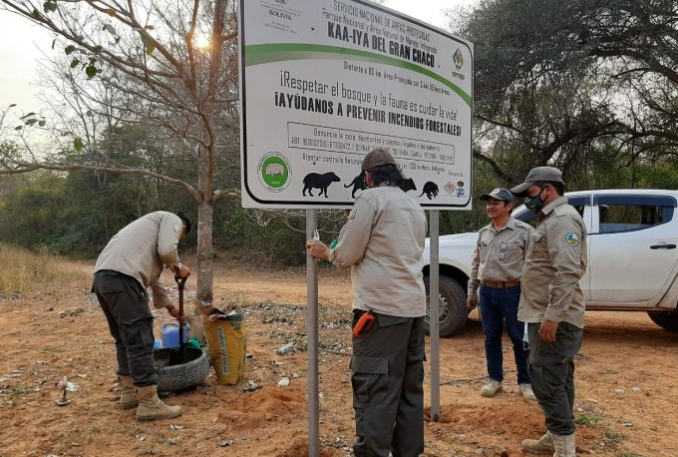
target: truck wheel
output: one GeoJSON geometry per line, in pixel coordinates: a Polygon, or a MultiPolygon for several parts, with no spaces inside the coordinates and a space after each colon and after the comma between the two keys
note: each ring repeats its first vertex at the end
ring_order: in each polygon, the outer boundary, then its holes
{"type": "Polygon", "coordinates": [[[652,311],[647,313],[652,321],[659,326],[666,330],[670,332],[678,332],[678,311],[666,312],[662,312],[652,311]]]}
{"type": "MultiPolygon", "coordinates": [[[[467,294],[463,287],[456,281],[448,277],[440,275],[439,280],[439,337],[449,337],[459,332],[465,325],[468,317],[468,313],[466,305],[467,294]]],[[[424,280],[426,289],[427,301],[427,310],[424,323],[426,334],[430,334],[430,322],[429,318],[430,302],[430,292],[429,277],[425,275],[424,280]]]]}

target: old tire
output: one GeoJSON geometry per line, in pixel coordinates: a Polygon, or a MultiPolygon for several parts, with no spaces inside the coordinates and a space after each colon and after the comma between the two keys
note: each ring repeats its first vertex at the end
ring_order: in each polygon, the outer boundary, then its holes
{"type": "Polygon", "coordinates": [[[674,311],[668,312],[660,312],[654,311],[648,312],[650,319],[656,324],[666,330],[670,332],[678,332],[678,311],[674,311]]]}
{"type": "Polygon", "coordinates": [[[169,359],[169,355],[171,351],[180,351],[177,349],[162,349],[154,352],[154,356],[158,381],[157,390],[161,392],[170,392],[182,390],[197,386],[205,380],[209,372],[209,359],[206,353],[201,349],[190,347],[184,347],[184,363],[168,365],[166,364],[169,359]]]}
{"type": "MultiPolygon", "coordinates": [[[[439,280],[439,337],[450,337],[462,330],[467,322],[468,316],[468,312],[466,304],[467,295],[465,290],[458,282],[451,278],[440,275],[439,280]]],[[[427,311],[424,323],[426,334],[430,334],[430,322],[429,318],[430,306],[429,277],[425,275],[424,280],[426,288],[427,302],[427,311]]]]}

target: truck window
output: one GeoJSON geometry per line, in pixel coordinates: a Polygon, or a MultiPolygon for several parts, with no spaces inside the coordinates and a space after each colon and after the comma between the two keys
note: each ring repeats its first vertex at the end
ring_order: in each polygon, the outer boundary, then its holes
{"type": "Polygon", "coordinates": [[[617,233],[641,230],[667,223],[672,220],[676,203],[675,199],[670,197],[636,196],[625,197],[621,196],[611,196],[597,198],[599,217],[599,233],[617,233]]]}

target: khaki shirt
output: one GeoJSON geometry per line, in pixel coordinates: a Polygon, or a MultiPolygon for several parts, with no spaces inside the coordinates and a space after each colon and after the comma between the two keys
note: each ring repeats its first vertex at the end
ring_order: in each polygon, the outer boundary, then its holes
{"type": "Polygon", "coordinates": [[[427,226],[425,214],[419,203],[397,187],[384,186],[365,190],[356,200],[348,221],[341,230],[337,246],[330,253],[330,261],[342,267],[351,266],[353,309],[370,310],[387,315],[403,317],[423,317],[426,311],[426,298],[422,272],[424,267],[423,256],[427,226]]]}
{"type": "Polygon", "coordinates": [[[480,230],[476,247],[474,251],[470,278],[468,282],[467,291],[468,295],[475,295],[479,285],[482,281],[504,282],[520,282],[523,263],[530,241],[530,237],[534,230],[531,226],[521,221],[517,221],[510,216],[505,226],[497,232],[491,223],[480,230]]]}
{"type": "Polygon", "coordinates": [[[540,223],[532,238],[531,246],[528,252],[522,274],[522,291],[518,314],[518,319],[523,322],[540,323],[544,318],[557,322],[567,322],[580,328],[584,326],[585,301],[579,282],[586,270],[587,262],[587,234],[585,224],[577,211],[568,204],[564,196],[548,204],[540,213],[540,223]]]}
{"type": "Polygon", "coordinates": [[[179,237],[183,230],[183,222],[178,216],[172,213],[163,211],[157,211],[146,215],[131,223],[122,229],[111,239],[98,258],[94,271],[109,270],[118,272],[134,278],[145,288],[151,287],[153,294],[153,303],[156,308],[168,307],[171,303],[169,293],[159,280],[164,265],[176,268],[181,266],[177,248],[179,237]]]}

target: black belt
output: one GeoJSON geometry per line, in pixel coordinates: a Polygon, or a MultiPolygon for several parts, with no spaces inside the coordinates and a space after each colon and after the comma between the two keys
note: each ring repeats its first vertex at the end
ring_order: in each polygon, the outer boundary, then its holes
{"type": "Polygon", "coordinates": [[[485,286],[493,288],[510,288],[519,287],[521,283],[519,282],[521,281],[486,281],[484,280],[480,282],[485,286]]]}

